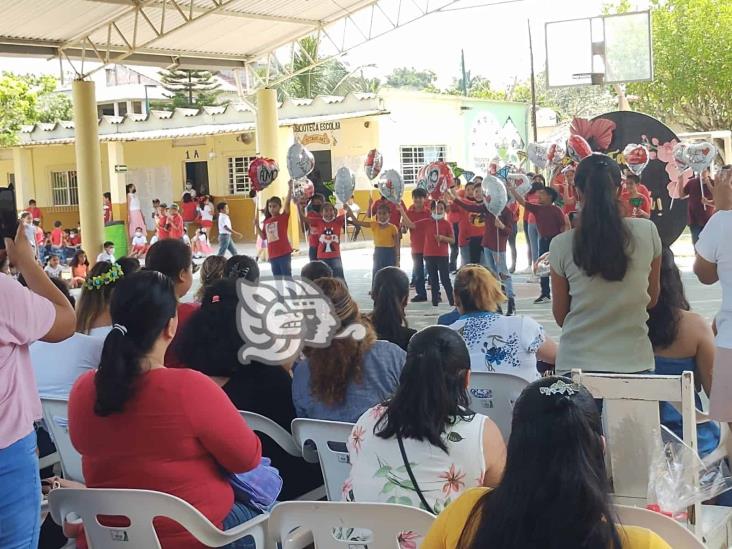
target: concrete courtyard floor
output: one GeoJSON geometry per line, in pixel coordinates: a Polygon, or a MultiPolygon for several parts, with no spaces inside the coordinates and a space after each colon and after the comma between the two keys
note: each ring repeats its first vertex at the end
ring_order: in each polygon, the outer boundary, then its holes
{"type": "MultiPolygon", "coordinates": [[[[721,300],[721,290],[718,284],[711,286],[705,286],[698,282],[692,271],[693,251],[689,234],[685,232],[672,247],[682,275],[688,298],[693,310],[701,314],[711,322],[719,307],[721,300]]],[[[360,241],[344,244],[342,255],[345,273],[350,290],[363,312],[371,311],[372,303],[368,294],[371,284],[371,273],[373,249],[371,241],[360,241]]],[[[518,239],[518,262],[517,271],[514,275],[514,286],[517,297],[517,313],[529,315],[542,324],[547,332],[558,339],[561,331],[552,317],[551,304],[534,305],[533,300],[540,294],[538,283],[528,283],[529,275],[524,272],[528,266],[526,246],[522,233],[518,239]]],[[[443,302],[436,308],[429,301],[425,303],[409,304],[407,308],[407,316],[410,327],[418,329],[434,324],[438,316],[451,310],[443,294],[443,302]]],[[[292,257],[293,274],[298,275],[300,270],[308,261],[306,248],[301,249],[305,252],[292,257]]],[[[410,276],[412,263],[409,247],[404,247],[401,251],[401,268],[410,276]]],[[[255,255],[255,250],[253,244],[237,244],[240,253],[255,255]]],[[[271,274],[268,262],[259,265],[263,276],[271,274]]],[[[199,284],[196,277],[193,292],[199,284]]]]}

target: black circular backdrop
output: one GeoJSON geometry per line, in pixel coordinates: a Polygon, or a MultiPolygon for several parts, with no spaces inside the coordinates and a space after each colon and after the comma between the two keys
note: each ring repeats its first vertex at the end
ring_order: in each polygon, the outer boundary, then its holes
{"type": "MultiPolygon", "coordinates": [[[[652,194],[652,207],[651,220],[656,224],[663,244],[669,246],[678,238],[685,228],[687,221],[687,205],[685,200],[675,200],[672,209],[667,187],[670,178],[666,171],[666,163],[655,157],[649,161],[641,176],[642,182],[652,194]],[[660,197],[661,207],[657,204],[660,197]]],[[[626,145],[632,143],[643,144],[645,135],[647,142],[653,143],[656,138],[659,144],[667,143],[673,140],[679,141],[675,133],[659,120],[644,114],[630,111],[617,111],[600,115],[592,120],[605,119],[614,122],[616,126],[611,143],[607,149],[599,152],[623,151],[626,145]]]]}

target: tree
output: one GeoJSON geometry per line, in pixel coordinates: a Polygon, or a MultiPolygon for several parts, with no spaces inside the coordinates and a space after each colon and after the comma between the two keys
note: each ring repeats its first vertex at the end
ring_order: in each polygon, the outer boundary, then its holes
{"type": "Polygon", "coordinates": [[[205,70],[171,69],[160,70],[161,86],[169,93],[165,94],[171,101],[170,107],[195,108],[218,104],[218,96],[222,93],[219,89],[221,84],[214,79],[215,74],[205,70]]]}
{"type": "Polygon", "coordinates": [[[397,88],[410,88],[432,92],[440,92],[435,85],[438,76],[431,70],[418,70],[413,67],[409,68],[405,67],[400,67],[395,69],[387,77],[386,82],[386,86],[397,88]]]}
{"type": "MultiPolygon", "coordinates": [[[[654,57],[654,81],[627,84],[627,93],[635,97],[633,106],[666,122],[689,130],[704,131],[732,128],[732,19],[732,3],[728,0],[651,0],[652,18],[652,41],[654,57]]],[[[627,2],[622,2],[612,7],[615,12],[628,11],[627,2]]]]}
{"type": "Polygon", "coordinates": [[[11,146],[17,143],[17,133],[22,125],[40,122],[52,122],[62,119],[71,119],[71,104],[67,96],[54,93],[56,89],[56,80],[50,75],[37,76],[31,75],[20,75],[5,71],[0,76],[0,146],[11,146]]]}

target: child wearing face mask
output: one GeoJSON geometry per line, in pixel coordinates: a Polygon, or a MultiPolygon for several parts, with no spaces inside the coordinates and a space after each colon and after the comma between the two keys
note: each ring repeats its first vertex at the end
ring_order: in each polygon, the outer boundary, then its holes
{"type": "Polygon", "coordinates": [[[97,262],[106,261],[111,263],[115,262],[114,250],[115,252],[114,242],[110,241],[106,241],[103,245],[103,252],[99,253],[96,260],[97,262]]]}
{"type": "Polygon", "coordinates": [[[318,222],[322,219],[322,210],[325,199],[324,195],[317,193],[312,196],[306,210],[299,209],[299,213],[303,222],[307,221],[306,225],[307,227],[309,251],[309,257],[310,261],[316,261],[319,244],[318,222]],[[304,210],[306,213],[302,214],[304,210]]]}
{"type": "Polygon", "coordinates": [[[305,224],[309,231],[315,231],[318,236],[316,259],[321,260],[330,266],[333,271],[333,276],[340,279],[345,280],[340,251],[340,236],[344,226],[345,215],[336,215],[335,207],[329,202],[324,202],[322,209],[322,216],[318,217],[312,216],[308,218],[305,214],[301,205],[301,218],[305,224]]]}
{"type": "Polygon", "coordinates": [[[364,228],[370,228],[372,232],[374,245],[374,249],[372,273],[372,280],[374,279],[377,272],[384,267],[393,266],[397,266],[397,250],[399,243],[399,229],[391,221],[391,211],[387,204],[381,203],[376,209],[376,214],[375,219],[369,219],[361,221],[357,220],[351,208],[348,204],[343,204],[351,223],[364,228]]]}
{"type": "Polygon", "coordinates": [[[292,197],[292,188],[290,184],[284,205],[279,197],[272,197],[267,200],[263,213],[265,217],[263,224],[259,226],[257,218],[257,231],[260,237],[267,242],[268,254],[273,276],[292,276],[291,261],[292,248],[289,240],[288,233],[290,214],[290,205],[292,197]]]}
{"type": "Polygon", "coordinates": [[[132,249],[130,255],[131,257],[138,258],[144,257],[147,252],[148,247],[148,243],[146,235],[141,227],[136,227],[135,235],[132,239],[132,249]]]}
{"type": "MultiPolygon", "coordinates": [[[[445,218],[447,207],[445,200],[432,201],[431,208],[431,217],[417,222],[425,225],[424,232],[424,257],[427,268],[429,282],[431,289],[433,306],[437,306],[440,301],[440,283],[444,287],[450,307],[454,305],[452,285],[449,276],[449,244],[454,243],[454,235],[452,226],[445,218]]],[[[402,219],[407,228],[413,229],[417,226],[409,218],[406,211],[401,207],[402,219]]]]}

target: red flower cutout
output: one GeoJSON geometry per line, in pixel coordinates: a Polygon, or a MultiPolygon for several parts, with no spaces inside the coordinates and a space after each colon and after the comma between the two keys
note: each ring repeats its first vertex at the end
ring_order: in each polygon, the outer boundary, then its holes
{"type": "Polygon", "coordinates": [[[606,151],[610,145],[616,125],[613,121],[600,118],[592,121],[582,118],[574,118],[570,126],[570,133],[574,135],[579,135],[587,141],[593,151],[606,151]]]}

